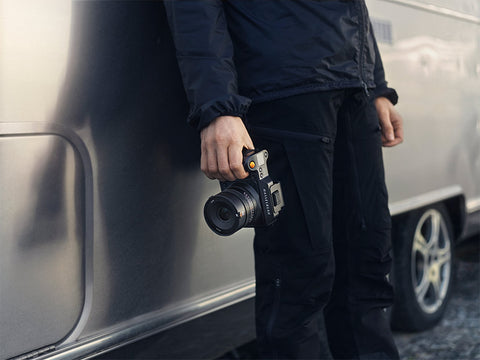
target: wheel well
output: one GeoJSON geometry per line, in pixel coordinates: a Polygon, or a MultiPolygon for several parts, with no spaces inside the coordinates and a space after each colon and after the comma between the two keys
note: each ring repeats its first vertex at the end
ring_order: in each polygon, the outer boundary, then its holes
{"type": "Polygon", "coordinates": [[[465,225],[466,214],[465,205],[465,198],[461,194],[457,196],[443,201],[443,202],[447,209],[452,223],[454,233],[454,237],[455,241],[458,241],[464,229],[465,225]]]}
{"type": "Polygon", "coordinates": [[[415,211],[419,211],[432,205],[439,204],[443,204],[446,208],[452,224],[454,235],[455,243],[459,240],[465,227],[466,216],[465,199],[463,195],[457,195],[457,196],[444,200],[416,209],[412,210],[393,216],[394,225],[403,222],[411,213],[415,211]]]}

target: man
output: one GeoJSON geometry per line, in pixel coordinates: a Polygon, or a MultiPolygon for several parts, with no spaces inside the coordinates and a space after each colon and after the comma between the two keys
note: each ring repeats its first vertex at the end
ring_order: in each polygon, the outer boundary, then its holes
{"type": "Polygon", "coordinates": [[[246,178],[247,174],[242,165],[242,149],[265,148],[269,151],[269,170],[274,181],[281,181],[286,205],[275,224],[265,228],[257,228],[254,242],[256,277],[256,326],[260,358],[399,358],[385,315],[385,308],[392,304],[393,293],[387,278],[390,268],[390,220],[383,170],[381,146],[394,146],[403,141],[402,120],[392,107],[398,99],[395,91],[387,87],[381,61],[363,0],[168,0],[165,4],[177,51],[178,62],[191,108],[189,120],[201,133],[201,169],[210,179],[229,180],[246,178]]]}

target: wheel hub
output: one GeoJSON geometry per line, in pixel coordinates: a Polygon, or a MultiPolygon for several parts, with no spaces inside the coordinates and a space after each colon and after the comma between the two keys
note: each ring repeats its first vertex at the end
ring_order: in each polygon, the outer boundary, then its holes
{"type": "Polygon", "coordinates": [[[416,299],[421,309],[427,313],[433,313],[438,310],[443,303],[449,286],[451,271],[451,241],[444,218],[438,210],[430,209],[423,214],[418,223],[416,229],[412,249],[412,281],[415,291],[416,299]]]}

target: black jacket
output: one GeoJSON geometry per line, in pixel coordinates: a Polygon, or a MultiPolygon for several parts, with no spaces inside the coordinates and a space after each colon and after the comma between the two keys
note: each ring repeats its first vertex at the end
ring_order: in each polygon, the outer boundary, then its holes
{"type": "Polygon", "coordinates": [[[398,100],[394,90],[387,87],[383,67],[371,26],[364,0],[165,0],[165,5],[177,52],[177,57],[190,107],[189,122],[200,130],[221,114],[245,117],[251,101],[261,102],[314,91],[358,87],[372,90],[375,96],[387,96],[394,104],[398,100]]]}

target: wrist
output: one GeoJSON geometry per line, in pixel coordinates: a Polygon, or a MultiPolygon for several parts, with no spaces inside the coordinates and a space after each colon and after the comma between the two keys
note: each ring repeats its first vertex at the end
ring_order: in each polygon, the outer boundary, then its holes
{"type": "Polygon", "coordinates": [[[394,89],[386,87],[375,88],[374,93],[376,98],[383,98],[381,97],[388,99],[392,105],[396,105],[398,101],[398,95],[396,91],[394,89]]]}

